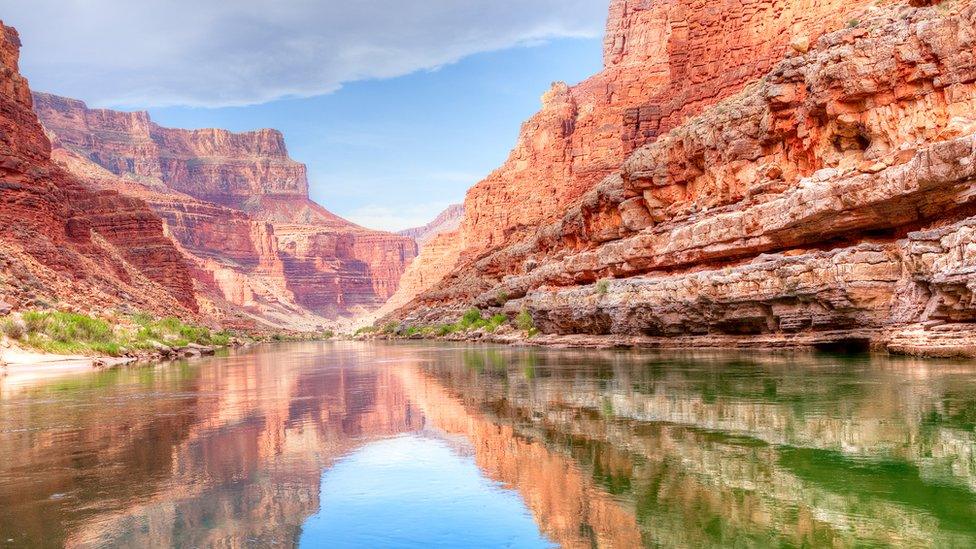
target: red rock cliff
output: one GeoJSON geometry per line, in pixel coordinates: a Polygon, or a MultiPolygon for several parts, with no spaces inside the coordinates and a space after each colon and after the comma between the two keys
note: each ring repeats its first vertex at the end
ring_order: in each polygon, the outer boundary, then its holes
{"type": "Polygon", "coordinates": [[[565,207],[617,168],[629,153],[716,102],[735,93],[770,70],[790,50],[790,41],[809,42],[824,32],[849,24],[853,11],[869,3],[863,0],[748,0],[719,3],[702,0],[612,0],[604,48],[605,67],[602,72],[573,87],[558,83],[542,96],[543,109],[523,124],[517,145],[504,165],[470,190],[466,198],[462,240],[466,256],[474,256],[522,236],[541,223],[557,218],[565,207]]]}
{"type": "MultiPolygon", "coordinates": [[[[545,333],[585,334],[649,345],[806,345],[855,340],[901,352],[947,354],[976,353],[976,302],[973,289],[974,249],[976,102],[976,5],[966,0],[930,7],[894,2],[857,11],[839,29],[813,40],[794,27],[791,50],[762,77],[698,116],[671,127],[631,153],[621,166],[559,211],[554,221],[524,225],[526,238],[462,260],[450,275],[401,312],[415,319],[444,318],[471,304],[513,313],[526,309],[545,333]]],[[[610,58],[622,64],[654,45],[626,49],[634,30],[613,38],[621,4],[611,19],[610,58]]],[[[716,59],[712,74],[736,73],[741,60],[716,59]]],[[[727,19],[754,24],[764,19],[738,14],[727,19]]],[[[682,3],[676,2],[667,17],[680,17],[682,3]]],[[[691,57],[696,65],[709,60],[702,55],[691,57]]],[[[698,16],[710,21],[712,13],[704,10],[698,16]]]]}
{"type": "Polygon", "coordinates": [[[136,308],[163,314],[188,315],[197,309],[191,280],[184,259],[163,232],[163,222],[142,201],[121,196],[115,192],[95,192],[51,161],[51,147],[32,108],[31,93],[26,80],[18,73],[19,38],[15,30],[0,24],[0,60],[4,68],[0,76],[0,227],[0,287],[5,299],[21,306],[58,302],[91,312],[117,307],[136,308]]]}
{"type": "Polygon", "coordinates": [[[117,185],[121,192],[145,198],[167,222],[168,230],[195,265],[194,274],[218,303],[267,322],[306,329],[329,319],[360,314],[379,307],[396,289],[401,274],[417,251],[411,238],[361,228],[335,215],[309,200],[305,166],[289,158],[281,134],[274,129],[235,134],[224,130],[184,130],[159,127],[144,113],[129,113],[89,108],[81,101],[35,93],[35,107],[46,129],[55,136],[56,155],[74,172],[99,181],[102,188],[117,185]],[[109,175],[120,176],[124,182],[113,182],[109,175]]]}
{"type": "MultiPolygon", "coordinates": [[[[461,265],[531,234],[538,225],[558,219],[566,207],[619,167],[629,153],[762,76],[794,46],[802,48],[824,32],[850,23],[855,11],[869,2],[862,0],[750,0],[721,4],[699,0],[612,0],[604,45],[604,70],[573,87],[558,82],[542,96],[542,110],[523,124],[518,141],[505,164],[467,192],[460,232],[450,242],[461,265]]],[[[443,262],[443,252],[420,258],[413,269],[425,272],[425,279],[435,283],[451,272],[456,263],[443,262]]],[[[397,295],[396,301],[405,303],[429,286],[411,285],[397,295]]]]}

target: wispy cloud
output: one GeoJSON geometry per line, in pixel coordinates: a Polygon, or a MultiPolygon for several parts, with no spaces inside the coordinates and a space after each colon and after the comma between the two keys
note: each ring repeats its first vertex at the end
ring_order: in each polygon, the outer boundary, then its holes
{"type": "Polygon", "coordinates": [[[221,106],[256,104],[284,97],[306,97],[332,92],[344,83],[364,79],[387,78],[453,63],[468,55],[561,37],[595,36],[601,33],[608,0],[243,0],[227,1],[195,0],[94,0],[67,2],[60,0],[0,0],[5,22],[19,27],[24,43],[23,68],[35,88],[81,98],[99,106],[157,107],[170,105],[221,106]]]}

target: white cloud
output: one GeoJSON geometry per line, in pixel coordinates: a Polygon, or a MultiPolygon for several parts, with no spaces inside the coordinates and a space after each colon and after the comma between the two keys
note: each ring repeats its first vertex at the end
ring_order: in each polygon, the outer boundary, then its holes
{"type": "Polygon", "coordinates": [[[359,207],[349,212],[344,212],[342,216],[355,223],[368,228],[394,232],[424,225],[435,219],[440,213],[452,204],[446,201],[436,201],[427,203],[408,204],[393,208],[385,205],[371,204],[359,207]]]}
{"type": "Polygon", "coordinates": [[[0,0],[4,22],[19,28],[24,44],[22,67],[36,89],[82,98],[98,106],[221,106],[253,104],[290,96],[315,96],[333,91],[344,83],[364,79],[393,77],[450,63],[470,54],[560,37],[600,35],[609,0],[31,0],[0,0]]]}

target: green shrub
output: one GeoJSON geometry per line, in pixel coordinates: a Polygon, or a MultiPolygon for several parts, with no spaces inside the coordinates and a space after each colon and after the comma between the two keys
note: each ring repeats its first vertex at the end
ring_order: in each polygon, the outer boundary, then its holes
{"type": "Polygon", "coordinates": [[[47,313],[32,311],[23,314],[23,320],[27,334],[43,332],[48,318],[47,313]]]}
{"type": "Polygon", "coordinates": [[[609,280],[601,280],[597,282],[595,287],[596,293],[601,296],[605,296],[609,290],[609,280]]]}
{"type": "Polygon", "coordinates": [[[396,333],[400,325],[396,322],[389,322],[383,326],[382,333],[387,334],[391,334],[396,333]]]}
{"type": "Polygon", "coordinates": [[[5,318],[0,324],[0,330],[8,337],[15,340],[19,340],[26,335],[26,326],[20,321],[13,318],[5,318]]]}
{"type": "Polygon", "coordinates": [[[496,300],[501,306],[509,300],[509,294],[505,291],[503,290],[498,293],[496,297],[496,300]]]}
{"type": "Polygon", "coordinates": [[[378,328],[375,326],[364,326],[357,329],[354,333],[356,336],[375,332],[378,328]]]}
{"type": "Polygon", "coordinates": [[[848,27],[850,28],[854,28],[860,25],[860,21],[856,19],[852,19],[848,21],[848,27]]]}
{"type": "Polygon", "coordinates": [[[157,320],[145,315],[136,315],[131,318],[139,327],[134,336],[133,346],[146,349],[153,347],[153,341],[176,347],[185,346],[190,343],[205,345],[225,345],[229,342],[230,334],[226,332],[215,335],[206,327],[188,324],[175,317],[169,317],[157,320]]]}
{"type": "Polygon", "coordinates": [[[211,335],[211,344],[219,346],[225,346],[230,344],[231,337],[233,337],[232,333],[226,330],[222,330],[217,332],[216,332],[211,335]]]}
{"type": "Polygon", "coordinates": [[[507,316],[503,314],[497,314],[488,319],[486,327],[487,331],[491,332],[495,331],[508,320],[507,316]]]}
{"type": "Polygon", "coordinates": [[[33,311],[23,314],[23,332],[22,337],[28,345],[48,352],[63,354],[88,353],[92,352],[116,356],[121,355],[126,348],[141,349],[153,349],[157,342],[176,347],[182,347],[191,343],[222,346],[229,344],[232,334],[226,331],[213,332],[207,327],[188,324],[175,317],[156,319],[145,313],[137,313],[126,318],[136,326],[118,325],[105,320],[76,313],[57,311],[33,311]]]}
{"type": "Polygon", "coordinates": [[[323,330],[322,337],[325,339],[332,339],[335,335],[334,331],[329,330],[325,330],[324,332],[323,330]]]}
{"type": "Polygon", "coordinates": [[[483,320],[480,310],[476,308],[472,308],[465,312],[461,319],[461,323],[468,326],[473,325],[479,321],[483,320]]]}
{"type": "Polygon", "coordinates": [[[517,327],[521,330],[526,331],[530,331],[535,329],[534,321],[530,313],[524,308],[517,316],[515,321],[517,327]]]}
{"type": "Polygon", "coordinates": [[[445,336],[457,332],[459,328],[457,324],[444,324],[435,327],[436,334],[439,336],[445,336]]]}

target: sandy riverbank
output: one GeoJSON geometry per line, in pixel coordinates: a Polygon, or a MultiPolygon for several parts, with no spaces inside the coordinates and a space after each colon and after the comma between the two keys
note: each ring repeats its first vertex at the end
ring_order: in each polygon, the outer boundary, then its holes
{"type": "Polygon", "coordinates": [[[79,355],[56,355],[12,347],[0,349],[0,394],[17,387],[21,387],[54,378],[93,371],[102,368],[110,368],[132,363],[138,360],[133,357],[98,357],[79,355]]]}

